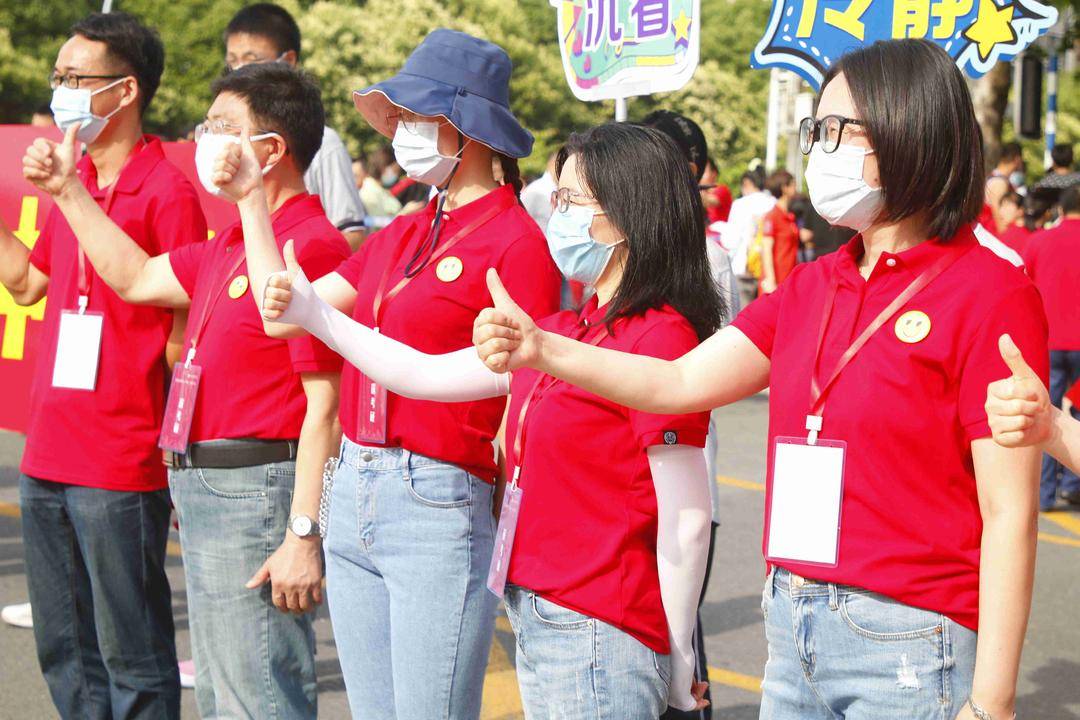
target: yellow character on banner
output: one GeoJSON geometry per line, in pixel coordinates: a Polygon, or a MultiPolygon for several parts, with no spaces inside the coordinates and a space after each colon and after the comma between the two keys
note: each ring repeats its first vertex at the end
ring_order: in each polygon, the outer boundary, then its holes
{"type": "MultiPolygon", "coordinates": [[[[22,361],[24,354],[26,326],[28,319],[43,321],[45,306],[45,299],[29,307],[19,306],[5,288],[0,284],[0,316],[4,316],[4,327],[2,341],[0,345],[0,359],[22,361]]],[[[26,196],[22,198],[18,227],[13,234],[29,248],[33,248],[39,235],[36,225],[39,199],[35,196],[26,196]]]]}
{"type": "MultiPolygon", "coordinates": [[[[861,19],[869,7],[872,0],[850,0],[846,9],[842,11],[832,8],[824,9],[824,22],[845,32],[861,41],[865,39],[865,26],[861,19]]],[[[796,36],[801,38],[810,37],[817,17],[818,0],[805,0],[796,31],[796,36]]]]}
{"type": "Polygon", "coordinates": [[[936,39],[948,39],[955,33],[957,19],[969,13],[972,7],[973,0],[895,0],[893,8],[892,37],[897,38],[924,38],[928,36],[931,15],[937,21],[934,25],[932,37],[936,39]]]}

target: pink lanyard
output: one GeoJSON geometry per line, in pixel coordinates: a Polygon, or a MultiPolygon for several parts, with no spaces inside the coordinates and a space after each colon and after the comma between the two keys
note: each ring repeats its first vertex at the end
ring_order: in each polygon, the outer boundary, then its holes
{"type": "Polygon", "coordinates": [[[224,275],[216,285],[217,289],[215,293],[212,286],[205,303],[201,309],[199,317],[194,326],[194,330],[191,336],[191,342],[185,363],[188,367],[193,361],[198,343],[210,317],[211,311],[230,282],[230,278],[239,268],[244,261],[246,256],[244,246],[240,244],[237,251],[237,256],[224,275]]]}

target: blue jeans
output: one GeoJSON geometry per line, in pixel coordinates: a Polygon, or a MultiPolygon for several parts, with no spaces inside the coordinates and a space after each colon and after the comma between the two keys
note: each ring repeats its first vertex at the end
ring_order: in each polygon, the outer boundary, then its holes
{"type": "Polygon", "coordinates": [[[974,671],[977,636],[974,632],[936,613],[908,606],[859,588],[808,581],[800,586],[786,570],[778,569],[766,580],[762,603],[769,654],[762,689],[761,720],[880,720],[953,720],[969,697],[974,671]]]}
{"type": "MultiPolygon", "coordinates": [[[[1067,351],[1051,350],[1050,355],[1050,379],[1049,394],[1051,403],[1061,409],[1065,394],[1080,378],[1080,351],[1067,351]]],[[[1055,504],[1059,487],[1062,492],[1080,492],[1080,478],[1048,454],[1044,454],[1041,469],[1040,492],[1040,508],[1049,509],[1055,504]]],[[[1074,406],[1071,410],[1072,417],[1080,421],[1080,409],[1074,406]]]]}
{"type": "Polygon", "coordinates": [[[180,692],[176,658],[170,588],[165,568],[170,506],[167,492],[118,492],[43,481],[23,475],[20,479],[20,502],[27,577],[38,660],[58,713],[63,719],[98,720],[170,720],[179,717],[180,692]]]}
{"type": "Polygon", "coordinates": [[[331,619],[352,714],[358,720],[464,720],[478,719],[486,665],[493,637],[496,601],[485,585],[494,543],[493,486],[457,467],[398,448],[366,448],[345,440],[331,490],[326,542],[327,588],[331,619]]]}
{"type": "Polygon", "coordinates": [[[670,679],[670,656],[656,653],[628,634],[606,623],[555,604],[526,589],[510,585],[503,601],[517,641],[516,668],[526,720],[655,720],[666,710],[670,679]]]}
{"type": "Polygon", "coordinates": [[[196,672],[195,695],[200,717],[261,720],[316,718],[317,713],[314,633],[311,613],[300,615],[282,612],[272,605],[270,582],[253,591],[244,585],[284,540],[296,475],[293,461],[234,469],[183,469],[170,471],[170,485],[179,520],[186,581],[191,641],[196,672]]]}

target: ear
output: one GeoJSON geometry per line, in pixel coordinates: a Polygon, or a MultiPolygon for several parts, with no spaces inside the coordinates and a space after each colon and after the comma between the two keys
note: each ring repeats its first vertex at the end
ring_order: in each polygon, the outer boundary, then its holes
{"type": "Polygon", "coordinates": [[[264,167],[271,164],[277,165],[283,161],[288,152],[288,148],[284,138],[279,135],[273,135],[259,143],[255,143],[256,146],[263,145],[267,146],[268,153],[263,164],[264,167]]]}
{"type": "Polygon", "coordinates": [[[298,63],[298,57],[296,51],[292,50],[288,50],[280,56],[280,61],[284,62],[288,64],[292,67],[296,67],[298,63]]]}
{"type": "Polygon", "coordinates": [[[122,82],[120,87],[124,90],[118,107],[125,107],[129,105],[138,105],[140,97],[140,90],[137,79],[133,76],[128,75],[122,82]]]}

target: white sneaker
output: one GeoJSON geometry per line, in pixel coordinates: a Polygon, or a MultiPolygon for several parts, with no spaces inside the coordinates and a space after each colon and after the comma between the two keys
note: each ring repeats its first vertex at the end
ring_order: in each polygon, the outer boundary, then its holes
{"type": "Polygon", "coordinates": [[[24,603],[16,604],[5,606],[0,612],[0,618],[6,623],[13,626],[28,629],[33,627],[31,604],[28,602],[24,603]]]}
{"type": "Polygon", "coordinates": [[[193,660],[185,660],[178,663],[180,682],[182,688],[192,689],[195,685],[195,666],[193,660]]]}

